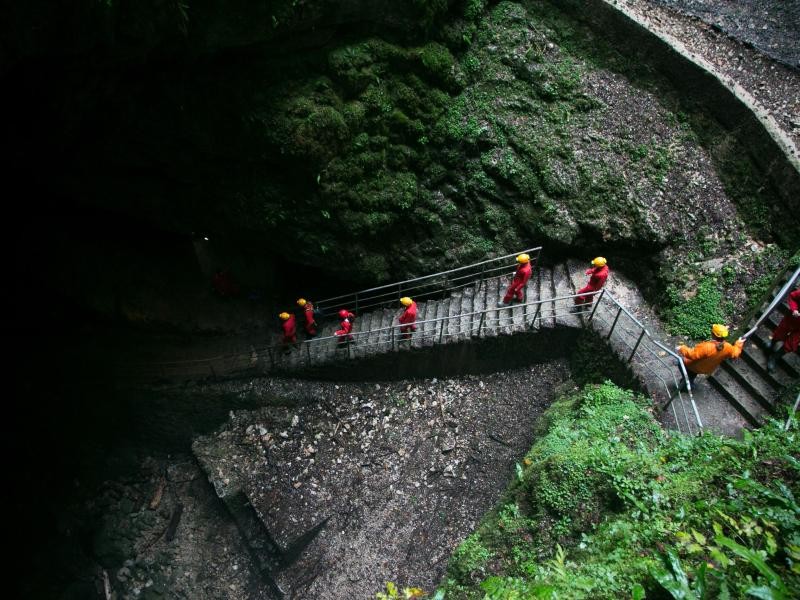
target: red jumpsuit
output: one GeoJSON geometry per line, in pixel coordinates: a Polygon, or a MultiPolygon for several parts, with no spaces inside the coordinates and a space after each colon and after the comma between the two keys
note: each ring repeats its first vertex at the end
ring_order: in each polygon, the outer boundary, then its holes
{"type": "Polygon", "coordinates": [[[307,301],[304,307],[305,325],[304,325],[306,333],[311,337],[317,335],[317,325],[314,316],[314,307],[312,303],[307,301]]]}
{"type": "MultiPolygon", "coordinates": [[[[795,317],[790,314],[783,317],[779,324],[772,334],[773,341],[783,341],[783,349],[787,352],[797,352],[800,345],[800,317],[795,317]]],[[[794,312],[800,309],[800,289],[796,289],[789,294],[787,302],[790,311],[794,312]]]]}
{"type": "Polygon", "coordinates": [[[350,333],[353,327],[351,319],[355,318],[355,314],[344,310],[339,311],[339,315],[342,319],[339,330],[335,331],[334,335],[343,337],[340,343],[347,341],[352,341],[353,337],[350,333]]]}
{"type": "Polygon", "coordinates": [[[283,340],[284,344],[295,343],[296,341],[296,320],[294,315],[290,315],[288,319],[282,322],[283,336],[284,334],[283,340]]]}
{"type": "Polygon", "coordinates": [[[406,307],[404,311],[399,318],[399,323],[405,326],[400,326],[401,339],[406,339],[410,338],[410,332],[413,332],[417,330],[415,323],[417,316],[417,304],[413,300],[410,305],[406,307]]]}
{"type": "Polygon", "coordinates": [[[526,263],[522,263],[518,265],[513,279],[502,301],[507,304],[510,303],[513,297],[520,301],[524,301],[524,295],[523,290],[531,276],[532,272],[532,268],[530,262],[526,263]]]}
{"type": "MultiPolygon", "coordinates": [[[[598,291],[604,287],[609,274],[609,269],[607,265],[603,265],[602,267],[592,267],[584,273],[591,276],[587,285],[576,292],[580,294],[598,291]]],[[[575,305],[592,304],[595,296],[575,297],[575,305]]]]}

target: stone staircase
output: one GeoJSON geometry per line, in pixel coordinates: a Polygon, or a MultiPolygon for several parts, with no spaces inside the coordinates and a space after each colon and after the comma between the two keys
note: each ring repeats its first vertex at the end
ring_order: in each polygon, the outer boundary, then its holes
{"type": "Polygon", "coordinates": [[[785,303],[779,304],[751,337],[740,360],[725,362],[713,376],[696,380],[692,398],[675,392],[680,374],[675,357],[669,355],[683,340],[668,335],[653,309],[649,306],[633,281],[613,270],[605,289],[611,296],[595,303],[598,309],[589,323],[590,309],[580,314],[571,313],[572,297],[585,283],[588,264],[570,259],[550,266],[536,265],[525,290],[525,303],[499,307],[515,268],[512,257],[494,261],[486,278],[476,277],[475,264],[463,268],[471,272],[457,281],[439,280],[433,286],[428,277],[376,289],[380,295],[369,310],[358,313],[353,327],[353,343],[343,344],[334,334],[340,323],[334,314],[341,308],[355,309],[346,302],[357,295],[342,296],[341,306],[328,301],[324,311],[333,317],[320,320],[319,336],[307,341],[299,325],[298,342],[284,355],[280,334],[273,334],[265,346],[257,347],[249,340],[242,339],[238,351],[234,342],[222,353],[202,358],[144,365],[130,365],[131,376],[150,377],[163,380],[227,376],[256,376],[266,374],[294,374],[313,368],[395,352],[477,340],[556,327],[590,327],[605,339],[619,359],[626,362],[657,405],[671,410],[662,414],[662,423],[669,428],[696,433],[696,415],[707,428],[732,436],[745,427],[759,426],[768,417],[781,411],[776,405],[782,390],[800,379],[800,359],[795,355],[784,355],[774,373],[767,373],[765,348],[772,330],[786,311],[785,303]],[[402,311],[398,301],[401,295],[412,294],[418,305],[417,330],[407,339],[401,339],[398,318],[402,311]],[[420,279],[429,282],[415,294],[412,287],[420,279]]]}
{"type": "MultiPolygon", "coordinates": [[[[275,352],[276,371],[291,371],[348,359],[363,358],[378,354],[406,349],[461,342],[479,337],[494,337],[544,327],[565,326],[576,327],[583,326],[580,317],[569,312],[570,303],[564,300],[545,302],[538,308],[529,303],[571,296],[575,293],[566,263],[551,267],[537,266],[525,289],[525,304],[516,303],[506,307],[498,307],[511,280],[513,266],[507,275],[493,277],[461,287],[440,298],[417,299],[417,329],[408,340],[401,340],[398,321],[402,308],[381,308],[358,315],[354,323],[352,343],[344,344],[334,336],[340,321],[332,319],[322,322],[317,338],[308,343],[301,343],[285,355],[275,352]]],[[[301,340],[303,333],[297,334],[301,340]]]]}
{"type": "MultiPolygon", "coordinates": [[[[790,313],[784,299],[767,316],[750,337],[739,360],[735,361],[726,361],[708,380],[717,392],[721,395],[753,426],[760,426],[769,416],[780,416],[781,409],[777,404],[782,390],[800,380],[800,358],[795,354],[784,354],[777,362],[777,367],[773,373],[767,372],[766,365],[771,334],[783,317],[790,313]]],[[[768,298],[772,300],[791,275],[788,271],[783,278],[776,284],[768,298]]],[[[766,301],[758,312],[759,316],[768,306],[770,301],[766,301]]],[[[756,322],[756,316],[746,325],[749,330],[756,322]]]]}

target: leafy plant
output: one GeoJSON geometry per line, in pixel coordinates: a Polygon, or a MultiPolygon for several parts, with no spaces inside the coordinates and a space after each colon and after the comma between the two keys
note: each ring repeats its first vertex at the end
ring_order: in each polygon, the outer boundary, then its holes
{"type": "Polygon", "coordinates": [[[707,567],[704,563],[699,568],[694,581],[690,587],[689,579],[679,558],[674,550],[670,549],[667,553],[667,565],[669,569],[655,566],[651,567],[651,573],[655,580],[677,600],[706,600],[706,571],[707,567]]]}
{"type": "Polygon", "coordinates": [[[376,600],[394,600],[398,599],[409,600],[416,598],[422,598],[426,596],[425,592],[422,589],[414,587],[408,587],[398,590],[397,586],[392,582],[386,582],[386,592],[380,592],[376,594],[376,600]]]}

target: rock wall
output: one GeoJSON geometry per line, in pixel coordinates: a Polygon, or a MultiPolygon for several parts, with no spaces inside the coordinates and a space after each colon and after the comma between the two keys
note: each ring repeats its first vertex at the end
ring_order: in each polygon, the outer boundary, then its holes
{"type": "MultiPolygon", "coordinates": [[[[614,45],[638,60],[654,67],[691,103],[717,120],[738,143],[729,149],[736,152],[743,149],[770,183],[782,206],[793,212],[800,208],[800,156],[794,143],[784,134],[765,110],[743,89],[733,81],[718,74],[713,65],[686,50],[680,42],[665,35],[652,32],[617,0],[566,0],[557,4],[558,8],[613,39],[614,45]]],[[[723,161],[726,148],[716,148],[723,161]]]]}

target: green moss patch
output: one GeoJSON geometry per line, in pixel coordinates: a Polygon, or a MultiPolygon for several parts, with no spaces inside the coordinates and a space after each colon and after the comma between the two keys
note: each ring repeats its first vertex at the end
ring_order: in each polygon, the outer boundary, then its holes
{"type": "Polygon", "coordinates": [[[608,383],[590,386],[555,403],[544,420],[546,432],[519,464],[504,499],[452,555],[444,590],[446,599],[489,598],[706,598],[750,596],[788,598],[800,587],[800,510],[795,497],[800,491],[800,441],[794,431],[784,432],[776,422],[737,441],[706,433],[698,437],[667,434],[656,423],[648,400],[608,383]]]}

